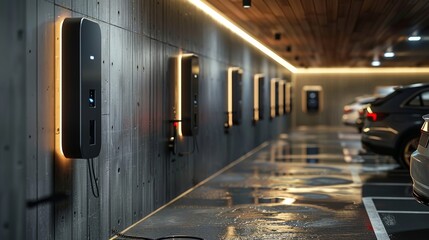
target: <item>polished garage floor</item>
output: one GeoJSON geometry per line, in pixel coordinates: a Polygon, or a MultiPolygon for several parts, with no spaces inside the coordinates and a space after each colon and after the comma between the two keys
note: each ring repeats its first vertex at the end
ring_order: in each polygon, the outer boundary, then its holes
{"type": "MultiPolygon", "coordinates": [[[[393,239],[429,239],[429,208],[417,203],[411,196],[412,186],[408,172],[399,168],[391,158],[361,153],[360,136],[350,128],[329,129],[303,129],[288,135],[283,135],[277,140],[264,144],[232,164],[228,169],[214,176],[183,196],[128,229],[123,235],[156,238],[171,235],[188,235],[208,239],[393,239]]],[[[128,239],[124,236],[117,239],[128,239]]]]}

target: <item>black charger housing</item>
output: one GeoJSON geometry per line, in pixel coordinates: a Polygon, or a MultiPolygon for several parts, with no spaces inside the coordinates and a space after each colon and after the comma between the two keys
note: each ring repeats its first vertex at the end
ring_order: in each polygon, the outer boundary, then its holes
{"type": "Polygon", "coordinates": [[[63,23],[62,27],[61,42],[61,113],[61,134],[62,150],[66,158],[93,158],[99,155],[101,148],[101,108],[102,104],[101,97],[101,32],[98,24],[86,18],[66,18],[63,23]]]}
{"type": "Polygon", "coordinates": [[[182,55],[181,62],[181,73],[182,95],[182,132],[183,136],[194,136],[198,134],[199,124],[199,82],[199,77],[200,73],[199,60],[198,56],[192,54],[182,55]]]}

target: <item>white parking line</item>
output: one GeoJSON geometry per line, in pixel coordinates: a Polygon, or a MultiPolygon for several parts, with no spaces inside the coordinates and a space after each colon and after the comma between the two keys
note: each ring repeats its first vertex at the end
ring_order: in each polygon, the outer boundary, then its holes
{"type": "Polygon", "coordinates": [[[379,210],[378,213],[382,213],[399,214],[429,214],[429,212],[425,211],[427,212],[421,211],[393,211],[383,210],[379,210]]]}
{"type": "Polygon", "coordinates": [[[412,186],[412,183],[379,183],[373,182],[375,183],[367,182],[363,185],[367,185],[382,186],[412,186]]]}
{"type": "Polygon", "coordinates": [[[388,240],[390,239],[388,235],[381,219],[379,215],[372,199],[373,198],[367,197],[363,197],[362,200],[364,204],[367,213],[376,236],[377,240],[388,240]]]}
{"type": "Polygon", "coordinates": [[[412,197],[370,197],[371,199],[386,200],[414,200],[414,198],[412,197]]]}

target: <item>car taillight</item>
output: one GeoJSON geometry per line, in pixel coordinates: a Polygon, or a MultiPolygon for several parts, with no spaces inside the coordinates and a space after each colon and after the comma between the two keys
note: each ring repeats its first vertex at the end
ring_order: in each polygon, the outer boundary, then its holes
{"type": "Polygon", "coordinates": [[[389,115],[385,113],[368,112],[366,114],[366,118],[370,121],[374,122],[379,121],[383,119],[389,115]]]}

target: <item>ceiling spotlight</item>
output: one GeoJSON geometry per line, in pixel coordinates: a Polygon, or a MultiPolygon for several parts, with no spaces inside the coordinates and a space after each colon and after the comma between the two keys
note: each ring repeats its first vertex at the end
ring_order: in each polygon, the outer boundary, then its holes
{"type": "Polygon", "coordinates": [[[377,67],[375,66],[380,66],[381,64],[379,60],[373,60],[371,63],[372,66],[377,67]]]}
{"type": "Polygon", "coordinates": [[[380,63],[377,53],[375,56],[374,54],[373,61],[372,60],[371,64],[373,67],[377,67],[381,65],[381,61],[380,63]]]}
{"type": "Polygon", "coordinates": [[[292,50],[292,46],[291,45],[287,45],[286,48],[285,48],[287,52],[291,52],[292,50]]]}
{"type": "Polygon", "coordinates": [[[420,41],[421,40],[421,36],[409,36],[408,39],[408,41],[420,41]]]}
{"type": "Polygon", "coordinates": [[[389,47],[384,54],[384,57],[387,58],[391,58],[395,56],[395,53],[392,51],[392,47],[389,47]]]}
{"type": "Polygon", "coordinates": [[[411,34],[412,35],[408,37],[408,41],[419,41],[421,40],[421,36],[419,36],[417,31],[415,31],[411,34]]]}
{"type": "Polygon", "coordinates": [[[243,8],[250,8],[251,6],[251,0],[243,0],[243,4],[242,2],[243,6],[243,8]]]}
{"type": "Polygon", "coordinates": [[[274,36],[275,40],[280,40],[281,38],[281,33],[275,33],[274,36]]]}
{"type": "Polygon", "coordinates": [[[394,52],[385,52],[384,55],[384,57],[389,58],[391,58],[395,56],[394,52]]]}
{"type": "Polygon", "coordinates": [[[381,65],[380,61],[378,59],[374,59],[371,63],[372,66],[376,67],[381,65]]]}

